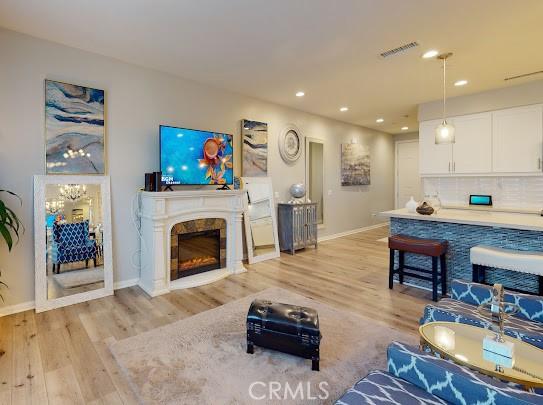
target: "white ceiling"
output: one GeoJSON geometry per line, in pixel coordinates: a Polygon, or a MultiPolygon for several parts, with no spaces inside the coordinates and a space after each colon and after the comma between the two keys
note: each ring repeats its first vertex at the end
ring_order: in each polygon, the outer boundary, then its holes
{"type": "Polygon", "coordinates": [[[295,108],[352,123],[396,133],[405,125],[416,130],[416,104],[440,98],[441,92],[441,69],[438,60],[421,60],[420,55],[429,48],[454,52],[450,65],[450,96],[468,94],[542,78],[543,74],[506,83],[504,77],[543,69],[543,0],[154,0],[0,0],[0,26],[75,47],[295,108]],[[383,60],[378,53],[417,40],[420,47],[383,60]],[[464,88],[454,88],[451,82],[461,78],[470,80],[464,88]],[[305,90],[305,98],[294,97],[297,90],[305,90]],[[349,106],[349,112],[339,113],[340,106],[349,106]],[[374,122],[379,116],[386,120],[382,125],[374,122]]]}

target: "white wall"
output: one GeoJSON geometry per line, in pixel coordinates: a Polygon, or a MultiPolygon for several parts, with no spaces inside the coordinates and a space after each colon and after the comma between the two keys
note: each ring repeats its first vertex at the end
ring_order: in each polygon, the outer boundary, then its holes
{"type": "MultiPolygon", "coordinates": [[[[535,104],[543,102],[543,79],[526,83],[473,94],[464,96],[460,96],[447,99],[447,115],[452,116],[463,115],[494,110],[503,109],[511,107],[535,104]]],[[[441,118],[442,114],[442,100],[437,100],[431,102],[420,104],[418,108],[418,118],[419,122],[428,120],[441,118]]]]}
{"type": "Polygon", "coordinates": [[[418,140],[419,138],[419,134],[418,130],[413,132],[396,134],[394,136],[394,141],[401,141],[414,140],[418,140]]]}
{"type": "Polygon", "coordinates": [[[143,184],[143,173],[158,169],[158,125],[164,124],[234,133],[236,154],[235,171],[239,175],[240,161],[240,121],[243,117],[269,123],[269,169],[275,188],[284,200],[288,199],[288,188],[293,182],[304,182],[305,166],[302,157],[294,166],[287,166],[278,155],[277,136],[287,123],[295,123],[305,135],[325,140],[325,181],[326,226],[321,235],[333,234],[381,222],[371,214],[393,208],[393,138],[388,134],[328,119],[213,88],[90,53],[37,39],[6,30],[0,30],[0,188],[12,189],[22,197],[25,206],[17,209],[27,229],[18,246],[10,254],[2,243],[0,247],[0,265],[3,279],[11,288],[2,291],[8,306],[34,300],[34,254],[32,220],[32,175],[44,173],[44,135],[43,82],[45,78],[106,89],[106,114],[108,166],[111,177],[112,201],[114,272],[116,281],[130,280],[139,277],[139,270],[130,261],[138,247],[138,239],[131,221],[130,208],[133,197],[143,184]],[[340,143],[353,140],[370,145],[372,161],[372,185],[364,187],[340,187],[340,143]]]}

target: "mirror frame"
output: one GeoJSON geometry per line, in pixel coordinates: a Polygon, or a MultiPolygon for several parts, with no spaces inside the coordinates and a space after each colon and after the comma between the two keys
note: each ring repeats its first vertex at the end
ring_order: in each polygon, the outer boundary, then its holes
{"type": "Polygon", "coordinates": [[[244,196],[244,221],[246,241],[248,261],[251,264],[280,257],[277,220],[276,210],[272,181],[270,177],[242,177],[243,187],[245,191],[244,196]],[[250,226],[250,221],[248,215],[248,190],[244,187],[248,184],[264,184],[268,186],[269,192],[269,202],[271,210],[272,225],[274,234],[274,241],[275,251],[256,256],[254,255],[252,239],[252,232],[250,226]]]}
{"type": "Polygon", "coordinates": [[[35,175],[34,180],[34,213],[35,277],[35,302],[36,312],[41,312],[98,298],[113,295],[113,267],[112,246],[111,213],[110,180],[109,176],[69,175],[35,175]],[[104,274],[104,288],[89,291],[49,300],[47,296],[46,251],[44,247],[46,243],[46,217],[45,212],[46,186],[60,184],[90,184],[99,185],[102,202],[104,274]]]}
{"type": "Polygon", "coordinates": [[[322,167],[323,171],[322,185],[323,189],[323,203],[321,208],[322,210],[322,223],[317,224],[318,229],[322,229],[325,228],[326,220],[326,206],[325,202],[326,192],[326,173],[325,152],[325,148],[326,144],[324,140],[317,138],[309,137],[305,137],[305,148],[306,152],[305,157],[305,172],[306,200],[309,199],[310,192],[309,175],[309,158],[310,142],[322,144],[323,148],[323,163],[322,167]]]}

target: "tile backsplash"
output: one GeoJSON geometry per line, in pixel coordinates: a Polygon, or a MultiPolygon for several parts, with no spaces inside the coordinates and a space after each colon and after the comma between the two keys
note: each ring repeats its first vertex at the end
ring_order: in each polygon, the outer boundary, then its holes
{"type": "Polygon", "coordinates": [[[543,207],[543,177],[540,176],[536,177],[456,177],[422,178],[424,194],[429,194],[438,193],[440,199],[443,205],[452,205],[457,206],[468,205],[469,194],[477,194],[492,195],[494,207],[499,208],[531,210],[541,210],[543,207]]]}

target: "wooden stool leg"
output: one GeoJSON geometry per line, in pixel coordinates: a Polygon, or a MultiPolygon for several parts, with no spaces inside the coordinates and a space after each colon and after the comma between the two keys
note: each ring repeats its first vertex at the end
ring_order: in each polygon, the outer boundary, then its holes
{"type": "Polygon", "coordinates": [[[393,289],[393,285],[394,267],[394,263],[395,251],[394,249],[390,249],[389,258],[389,289],[393,289]]]}
{"type": "Polygon", "coordinates": [[[446,254],[444,254],[440,256],[440,260],[441,280],[441,291],[443,297],[447,294],[447,275],[446,258],[446,254]]]}
{"type": "Polygon", "coordinates": [[[404,274],[405,256],[405,252],[403,251],[399,251],[399,267],[398,271],[399,277],[399,284],[403,284],[404,280],[404,274]]]}
{"type": "Polygon", "coordinates": [[[437,289],[438,283],[438,269],[437,265],[438,261],[437,262],[437,257],[433,256],[432,259],[432,300],[437,303],[438,299],[437,289]]]}

